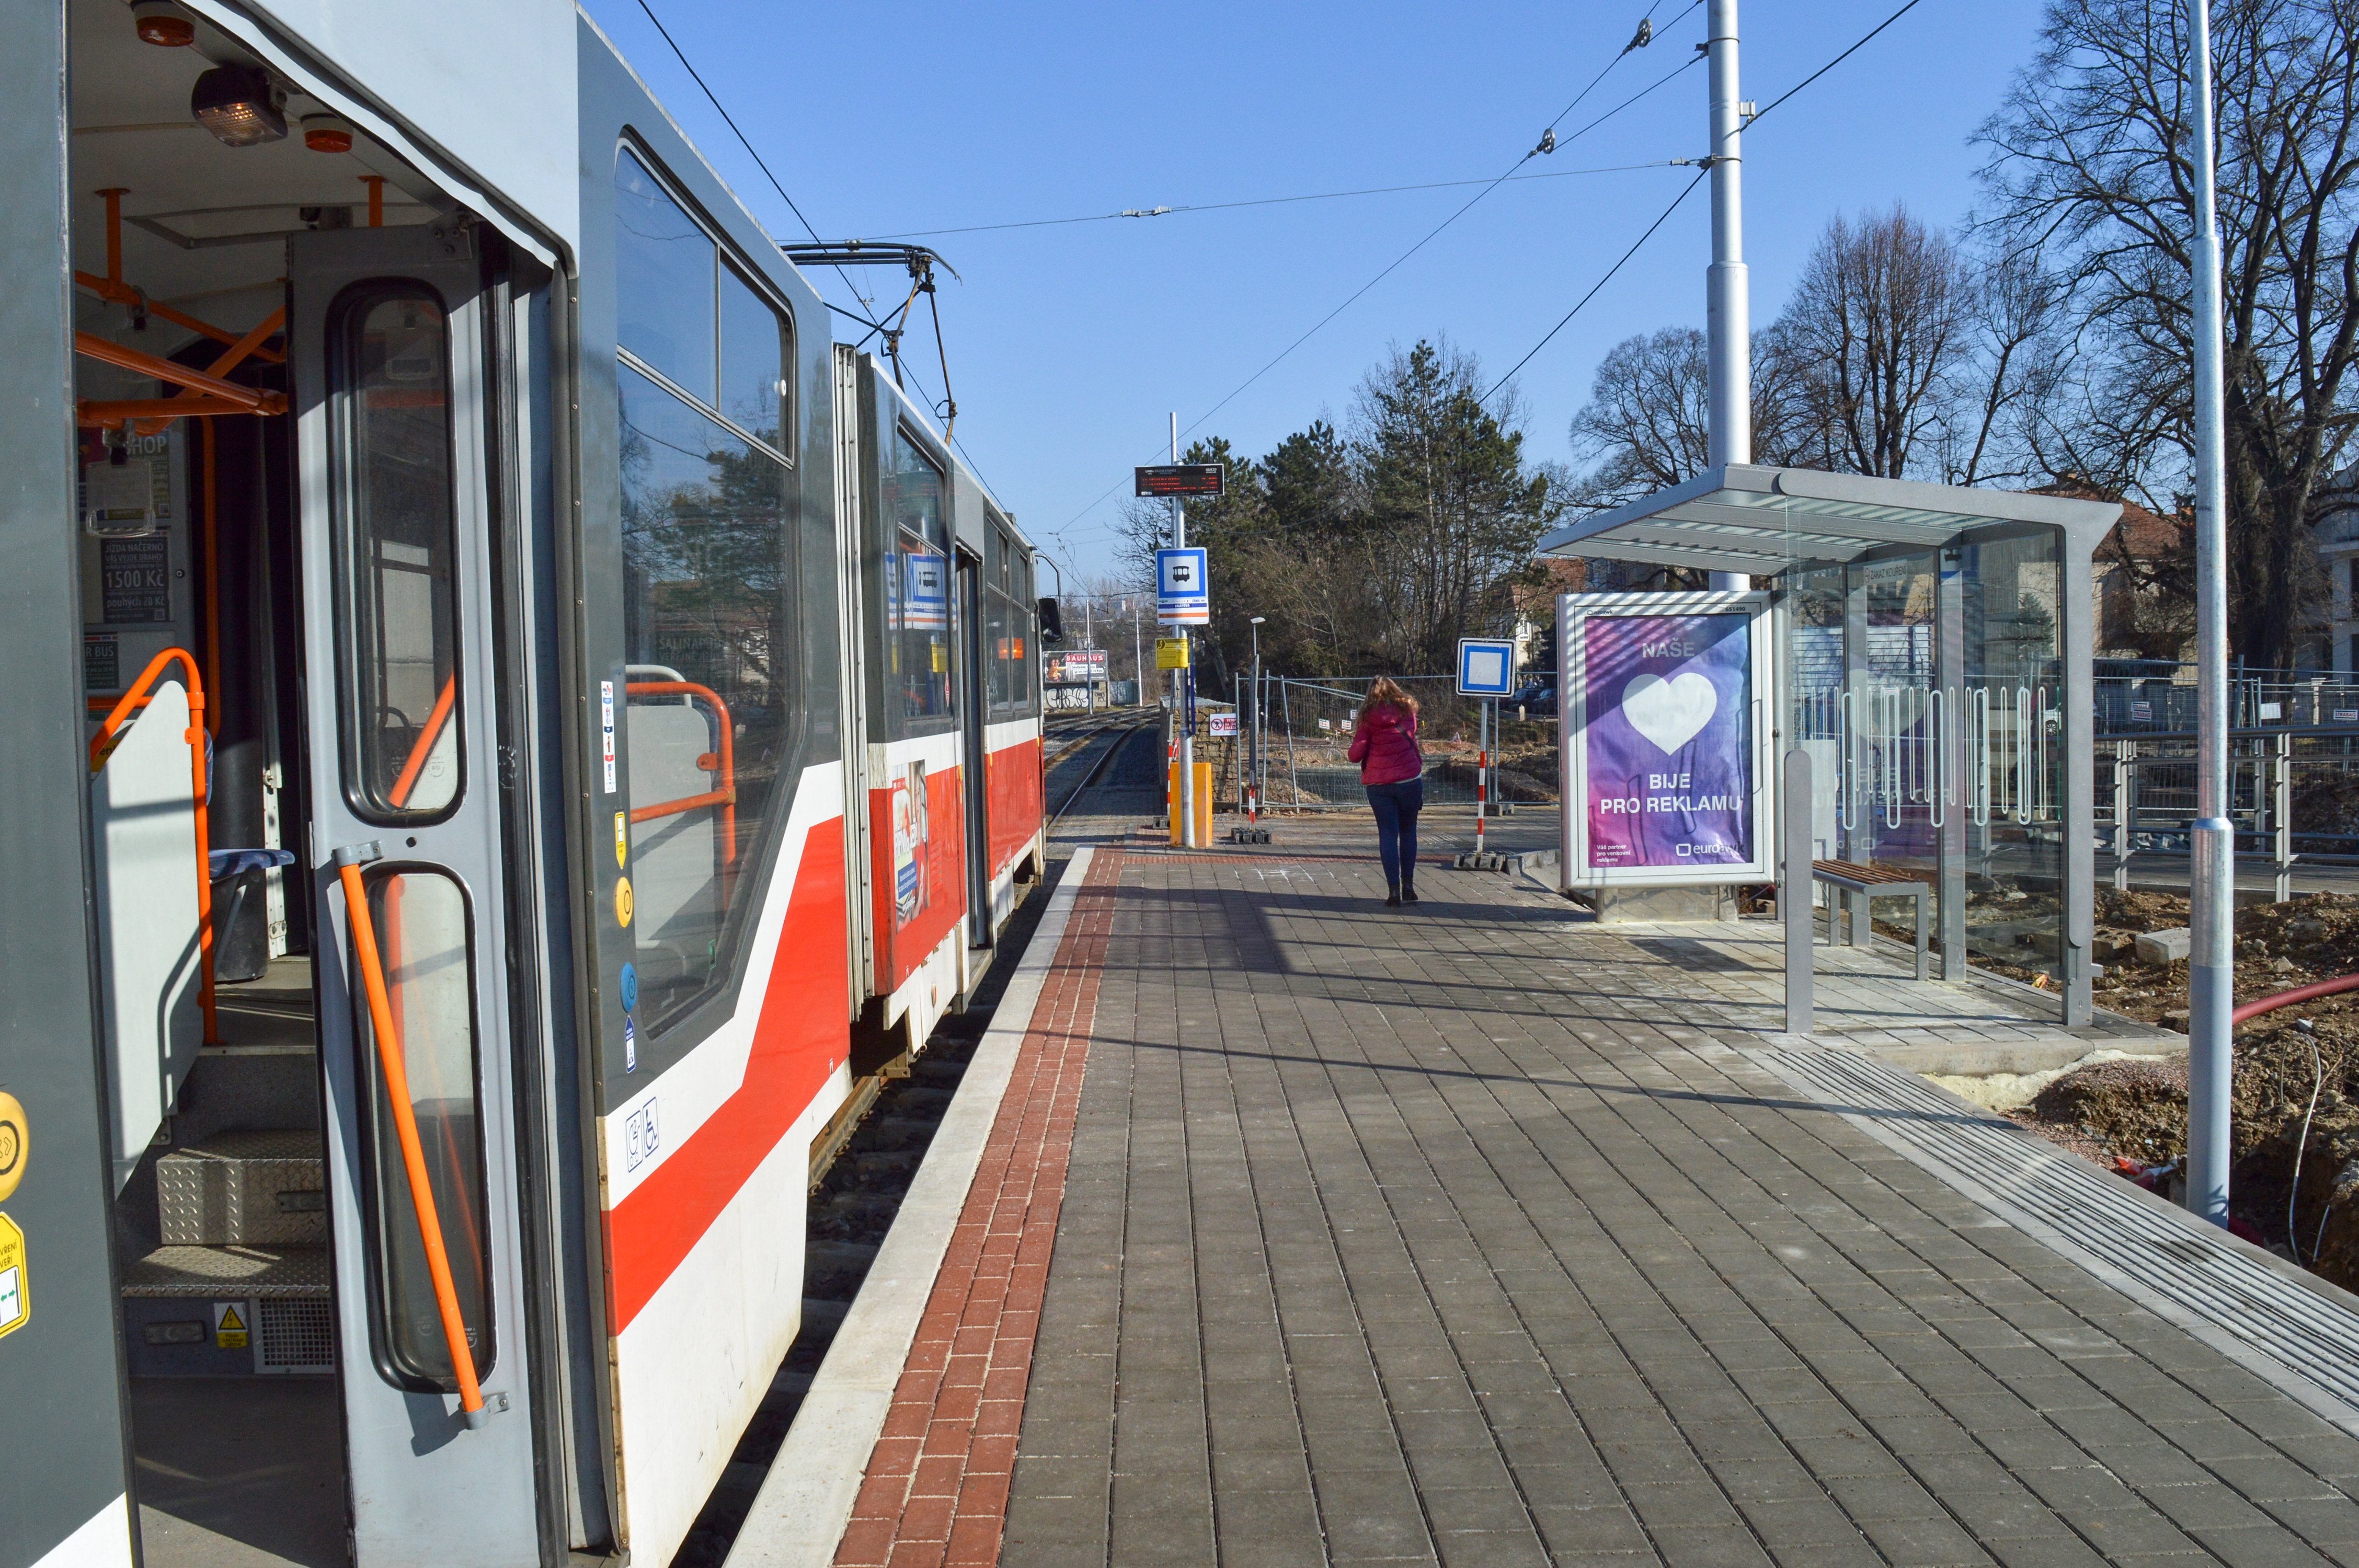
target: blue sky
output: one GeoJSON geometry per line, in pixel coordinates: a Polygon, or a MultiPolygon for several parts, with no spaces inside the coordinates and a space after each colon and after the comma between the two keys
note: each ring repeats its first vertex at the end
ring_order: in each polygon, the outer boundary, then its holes
{"type": "MultiPolygon", "coordinates": [[[[1063,5],[781,6],[773,0],[647,0],[822,235],[830,240],[1497,176],[1631,37],[1647,0],[1564,5],[1209,3],[1177,8],[1063,5]]],[[[1042,547],[1083,574],[1107,570],[1130,465],[1160,459],[1169,409],[1199,427],[1256,457],[1316,416],[1343,416],[1358,379],[1393,346],[1443,333],[1495,375],[1522,357],[1694,176],[1688,168],[1651,168],[1505,183],[1247,389],[1238,385],[1474,194],[1473,187],[928,237],[961,276],[940,294],[962,447],[1042,547]]],[[[1921,5],[1746,135],[1746,242],[1756,325],[1774,316],[1828,217],[1902,201],[1927,221],[1955,224],[1975,200],[1973,132],[2037,48],[2038,0],[1921,5]]],[[[1567,427],[1604,351],[1633,332],[1702,321],[1709,203],[1700,188],[1613,282],[1519,373],[1532,456],[1567,458],[1567,427]]],[[[588,0],[590,11],[774,235],[797,240],[803,232],[633,0],[588,0]]],[[[1765,105],[1887,16],[1899,0],[1755,0],[1742,14],[1744,94],[1765,105]]],[[[1644,164],[1705,151],[1705,74],[1701,62],[1524,173],[1644,164]]],[[[1624,59],[1558,130],[1559,139],[1686,61],[1703,35],[1702,7],[1658,0],[1655,42],[1624,59]]],[[[912,338],[922,386],[940,395],[931,342],[912,338]]],[[[834,274],[817,274],[822,294],[849,304],[834,274]]]]}

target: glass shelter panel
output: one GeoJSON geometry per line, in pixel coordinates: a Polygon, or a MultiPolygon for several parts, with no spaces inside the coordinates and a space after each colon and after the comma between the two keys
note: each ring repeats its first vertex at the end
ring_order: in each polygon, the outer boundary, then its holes
{"type": "Polygon", "coordinates": [[[2059,978],[2066,854],[2061,804],[2064,761],[2060,600],[2062,579],[2060,538],[2050,530],[1963,546],[1960,553],[1959,611],[1962,618],[1957,736],[1964,833],[1964,931],[1970,957],[2059,978]]]}
{"type": "Polygon", "coordinates": [[[1947,816],[1938,797],[1936,731],[1943,719],[1937,688],[1939,559],[1930,551],[1854,566],[1852,589],[1864,599],[1864,623],[1849,633],[1861,645],[1849,651],[1851,716],[1860,751],[1858,774],[1861,826],[1850,858],[1921,873],[1930,881],[1938,880],[1938,835],[1947,816]]]}

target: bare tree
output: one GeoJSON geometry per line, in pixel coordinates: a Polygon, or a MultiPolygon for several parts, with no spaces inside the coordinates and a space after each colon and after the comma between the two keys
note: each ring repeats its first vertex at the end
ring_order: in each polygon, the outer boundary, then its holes
{"type": "MultiPolygon", "coordinates": [[[[1566,493],[1583,508],[1613,507],[1690,479],[1709,465],[1709,359],[1706,334],[1693,328],[1669,328],[1626,339],[1606,353],[1595,374],[1589,402],[1574,416],[1570,431],[1572,448],[1594,465],[1577,477],[1566,493]]],[[[1755,461],[1777,465],[1802,460],[1792,411],[1799,406],[1791,385],[1799,362],[1780,350],[1772,331],[1755,334],[1751,384],[1755,461]]]]}
{"type": "Polygon", "coordinates": [[[1777,327],[1778,349],[1797,368],[1790,386],[1799,405],[1789,416],[1804,451],[1817,447],[1827,466],[1880,477],[1910,477],[1941,438],[1959,373],[1973,350],[1974,290],[1969,270],[1952,242],[1897,206],[1888,213],[1854,222],[1840,215],[1832,220],[1806,264],[1777,327]]]}
{"type": "MultiPolygon", "coordinates": [[[[2233,643],[2251,664],[2289,668],[2317,581],[2306,535],[2353,430],[2351,373],[2359,323],[2359,223],[2354,223],[2353,181],[2359,173],[2359,9],[2348,0],[2220,0],[2213,12],[2227,378],[2225,392],[2233,643]]],[[[2149,499],[2183,485],[2192,454],[2190,238],[2192,201],[2185,16],[2161,0],[2050,0],[2041,52],[1979,135],[1992,155],[1983,174],[1991,197],[1984,230],[2011,253],[2040,255],[2067,280],[2090,384],[2081,429],[2049,433],[2060,445],[2077,439],[2149,499]]]]}

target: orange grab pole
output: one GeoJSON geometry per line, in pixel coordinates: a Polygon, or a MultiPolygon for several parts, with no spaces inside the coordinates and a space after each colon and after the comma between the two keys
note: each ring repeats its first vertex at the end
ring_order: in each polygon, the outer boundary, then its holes
{"type": "Polygon", "coordinates": [[[200,997],[205,1044],[219,1044],[215,996],[213,935],[211,920],[211,875],[205,758],[205,690],[196,658],[186,650],[175,647],[160,651],[102,719],[99,732],[90,742],[90,768],[95,774],[111,753],[113,739],[136,711],[149,701],[149,689],[168,665],[176,661],[186,668],[191,723],[183,737],[191,749],[191,784],[197,862],[200,962],[200,997]]]}
{"type": "Polygon", "coordinates": [[[408,1088],[406,1065],[397,1033],[360,868],[363,858],[375,859],[375,845],[337,850],[336,858],[358,963],[364,979],[376,1047],[435,1298],[459,1390],[462,1411],[470,1428],[485,1424],[484,1404],[459,1305],[408,1088]]]}
{"type": "Polygon", "coordinates": [[[433,745],[438,739],[453,708],[455,698],[455,672],[446,681],[425,726],[408,758],[389,795],[389,802],[397,809],[404,808],[433,745]]]}
{"type": "Polygon", "coordinates": [[[287,411],[284,395],[247,387],[78,330],[75,334],[76,352],[137,373],[190,389],[212,399],[251,412],[278,414],[287,411]]]}
{"type": "Polygon", "coordinates": [[[723,809],[723,863],[733,865],[737,856],[735,797],[734,773],[734,724],[727,706],[716,693],[705,686],[684,681],[627,682],[626,696],[686,696],[706,701],[715,711],[720,734],[718,758],[721,788],[709,794],[642,808],[632,814],[634,823],[716,804],[723,809]]]}

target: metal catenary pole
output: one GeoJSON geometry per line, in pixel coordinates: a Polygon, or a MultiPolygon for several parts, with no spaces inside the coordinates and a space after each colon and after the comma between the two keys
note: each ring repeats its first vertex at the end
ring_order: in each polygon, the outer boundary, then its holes
{"type": "Polygon", "coordinates": [[[2198,710],[2197,809],[2190,871],[2190,1082],[2186,1205],[2220,1226],[2229,1220],[2234,913],[2234,831],[2228,816],[2228,722],[2222,308],[2215,197],[2215,151],[2208,0],[2192,0],[2191,77],[2194,232],[2191,251],[2196,444],[2198,710]]]}
{"type": "MultiPolygon", "coordinates": [[[[1710,159],[1712,258],[1707,276],[1709,348],[1709,460],[1713,466],[1752,462],[1749,415],[1749,282],[1743,253],[1741,135],[1744,124],[1739,96],[1737,0],[1710,0],[1708,17],[1710,159]]],[[[1744,590],[1751,586],[1747,574],[1713,572],[1709,579],[1712,589],[1744,590]]]]}

